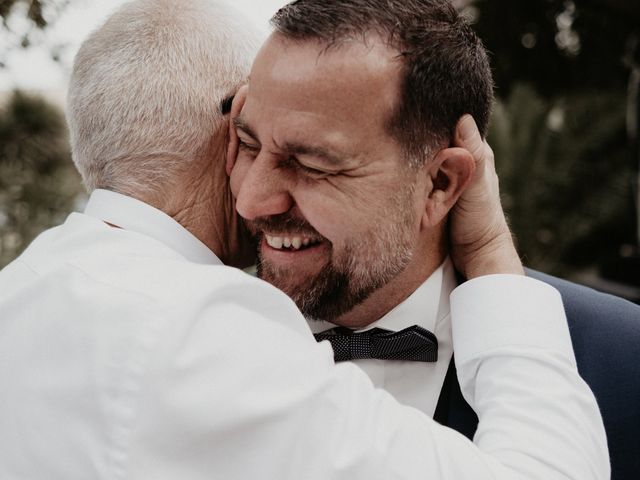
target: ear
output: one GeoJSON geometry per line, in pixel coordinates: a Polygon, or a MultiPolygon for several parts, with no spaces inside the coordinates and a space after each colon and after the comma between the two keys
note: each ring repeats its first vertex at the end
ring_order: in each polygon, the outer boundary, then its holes
{"type": "Polygon", "coordinates": [[[246,100],[248,91],[248,85],[243,85],[238,91],[233,100],[229,117],[229,143],[227,148],[226,169],[226,173],[230,176],[236,161],[238,152],[239,139],[235,128],[234,121],[240,114],[246,100]]]}
{"type": "Polygon", "coordinates": [[[447,148],[439,151],[427,166],[428,182],[428,187],[426,191],[426,206],[422,221],[422,227],[435,227],[444,220],[470,182],[475,168],[475,162],[470,152],[461,148],[447,148]]]}

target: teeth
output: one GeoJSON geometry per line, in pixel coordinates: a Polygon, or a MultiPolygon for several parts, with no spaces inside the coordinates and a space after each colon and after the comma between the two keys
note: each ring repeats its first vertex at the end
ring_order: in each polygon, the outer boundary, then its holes
{"type": "Polygon", "coordinates": [[[277,249],[281,249],[283,245],[283,241],[282,237],[272,237],[268,235],[266,235],[267,244],[273,248],[277,249]]]}
{"type": "Polygon", "coordinates": [[[298,236],[294,237],[286,237],[272,236],[265,234],[266,241],[269,246],[275,249],[292,248],[298,251],[303,245],[306,246],[319,242],[316,240],[312,240],[307,237],[303,238],[298,236]]]}

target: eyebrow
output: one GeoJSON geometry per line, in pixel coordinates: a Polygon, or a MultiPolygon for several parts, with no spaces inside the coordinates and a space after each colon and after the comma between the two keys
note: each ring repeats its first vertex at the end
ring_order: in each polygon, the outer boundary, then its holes
{"type": "Polygon", "coordinates": [[[342,165],[344,160],[341,156],[337,155],[322,147],[302,144],[297,143],[287,142],[282,147],[282,149],[290,154],[299,155],[307,155],[320,158],[333,166],[337,167],[342,165]]]}
{"type": "MultiPolygon", "coordinates": [[[[276,146],[281,150],[291,155],[307,155],[319,158],[324,160],[332,166],[338,167],[342,165],[344,161],[344,158],[331,152],[325,148],[317,146],[309,145],[293,142],[288,142],[281,146],[276,146]]],[[[233,120],[235,127],[256,141],[259,141],[257,135],[254,131],[240,115],[233,120]]]]}

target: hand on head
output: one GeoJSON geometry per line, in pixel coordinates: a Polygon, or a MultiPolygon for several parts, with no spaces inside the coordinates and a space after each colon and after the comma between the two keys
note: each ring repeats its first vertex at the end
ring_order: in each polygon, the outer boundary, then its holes
{"type": "Polygon", "coordinates": [[[476,168],[471,181],[451,212],[450,223],[450,233],[451,255],[457,269],[468,279],[487,274],[498,273],[506,273],[523,274],[523,268],[515,248],[500,201],[498,177],[496,173],[493,152],[487,143],[481,136],[474,120],[470,115],[465,115],[458,122],[454,137],[454,146],[464,148],[472,154],[476,162],[476,168]]]}

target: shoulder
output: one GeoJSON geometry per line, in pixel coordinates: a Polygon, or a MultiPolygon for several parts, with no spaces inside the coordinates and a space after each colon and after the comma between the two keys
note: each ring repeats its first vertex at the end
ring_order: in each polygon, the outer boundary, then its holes
{"type": "Polygon", "coordinates": [[[562,295],[579,371],[596,396],[606,427],[611,456],[614,478],[625,478],[640,467],[640,460],[637,455],[640,444],[640,360],[640,306],[614,296],[602,293],[586,287],[538,272],[529,270],[526,274],[554,286],[562,295]]]}
{"type": "Polygon", "coordinates": [[[238,269],[221,265],[209,265],[192,263],[181,258],[150,255],[116,255],[98,259],[84,258],[73,260],[73,267],[81,270],[95,282],[110,290],[116,290],[137,298],[140,303],[153,305],[155,310],[185,326],[194,321],[217,322],[219,326],[234,320],[239,325],[243,323],[264,323],[267,318],[272,327],[278,324],[308,334],[308,326],[293,302],[282,292],[271,285],[238,269]]]}
{"type": "MultiPolygon", "coordinates": [[[[190,262],[169,247],[147,236],[128,231],[104,227],[103,223],[82,215],[72,215],[62,227],[38,239],[21,258],[21,269],[10,278],[21,277],[14,291],[17,303],[20,292],[39,290],[39,302],[57,305],[65,298],[63,307],[67,315],[91,318],[96,323],[100,317],[105,325],[124,334],[146,336],[154,330],[161,338],[170,331],[172,339],[180,337],[182,332],[200,331],[209,338],[218,339],[225,330],[232,332],[250,331],[261,333],[247,335],[243,345],[248,344],[258,338],[293,335],[313,342],[306,322],[292,301],[283,293],[272,286],[237,269],[220,264],[208,265],[190,262]],[[168,325],[166,332],[159,325],[168,325]]],[[[8,272],[0,275],[0,286],[8,277],[8,272]]],[[[22,305],[21,310],[29,309],[29,305],[22,305]]]]}
{"type": "Polygon", "coordinates": [[[24,291],[30,287],[49,292],[52,297],[66,296],[69,304],[107,316],[129,317],[137,319],[136,323],[157,324],[159,318],[164,318],[176,325],[188,329],[193,322],[235,318],[247,322],[258,322],[257,318],[269,318],[274,323],[308,334],[308,327],[292,301],[283,293],[272,286],[237,269],[219,264],[215,265],[190,262],[166,245],[147,236],[124,230],[108,228],[101,222],[80,214],[70,215],[65,224],[40,236],[20,258],[19,271],[2,271],[0,283],[20,277],[14,290],[24,291]]]}
{"type": "Polygon", "coordinates": [[[572,332],[572,337],[580,337],[587,334],[597,334],[601,342],[610,342],[635,343],[635,349],[640,348],[640,306],[618,297],[600,292],[587,287],[536,271],[528,270],[527,275],[552,285],[559,291],[562,297],[570,328],[572,332]]]}
{"type": "Polygon", "coordinates": [[[602,371],[604,376],[606,368],[618,369],[622,366],[626,369],[632,369],[640,374],[640,363],[636,360],[640,351],[640,306],[614,296],[596,291],[590,288],[535,271],[529,270],[527,274],[551,285],[558,289],[562,297],[572,338],[580,366],[602,371]]]}
{"type": "MultiPolygon", "coordinates": [[[[636,403],[640,395],[640,363],[638,359],[640,352],[640,307],[623,299],[548,275],[528,270],[527,274],[550,284],[560,291],[563,301],[580,373],[600,397],[605,396],[615,402],[632,401],[636,403]],[[629,394],[620,398],[620,391],[625,391],[629,394]]],[[[636,408],[640,420],[640,404],[636,408]]]]}

